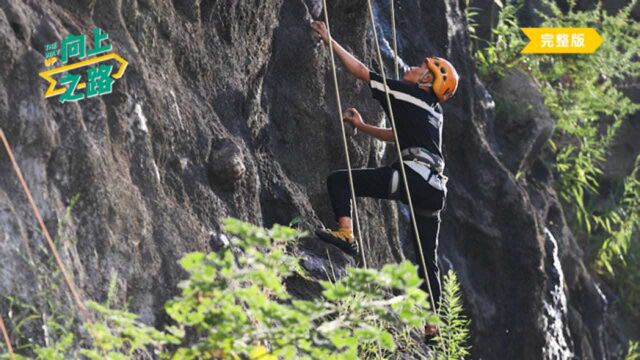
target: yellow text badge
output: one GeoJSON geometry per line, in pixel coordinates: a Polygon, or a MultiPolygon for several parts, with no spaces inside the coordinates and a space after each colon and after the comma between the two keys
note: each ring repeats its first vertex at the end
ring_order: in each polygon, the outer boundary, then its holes
{"type": "Polygon", "coordinates": [[[523,54],[589,54],[594,53],[601,44],[603,40],[594,28],[521,28],[530,41],[521,52],[523,54]]]}

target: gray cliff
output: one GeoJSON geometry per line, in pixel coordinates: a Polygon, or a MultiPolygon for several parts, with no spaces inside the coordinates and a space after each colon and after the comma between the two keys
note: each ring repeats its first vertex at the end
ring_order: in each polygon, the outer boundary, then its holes
{"type": "MultiPolygon", "coordinates": [[[[177,292],[176,285],[184,276],[176,261],[188,251],[214,251],[223,241],[219,220],[230,215],[260,225],[298,221],[307,228],[333,222],[324,180],[329,171],[345,167],[328,50],[312,36],[308,22],[321,16],[321,0],[172,0],[52,0],[0,0],[0,125],[11,143],[50,231],[57,239],[63,257],[86,298],[103,301],[111,276],[118,273],[117,297],[150,324],[163,325],[162,304],[177,292]],[[130,62],[124,77],[114,84],[113,93],[71,104],[43,98],[46,82],[37,76],[44,68],[43,46],[70,34],[88,33],[96,26],[103,28],[117,52],[130,62]],[[66,209],[75,195],[80,194],[69,218],[65,217],[66,209]]],[[[448,57],[462,76],[457,96],[445,106],[444,148],[449,180],[449,194],[440,236],[441,268],[455,270],[461,278],[466,309],[472,320],[472,357],[480,359],[614,359],[621,346],[639,329],[619,317],[610,305],[612,296],[589,270],[582,251],[567,226],[563,210],[553,187],[554,175],[544,153],[554,125],[533,80],[516,70],[488,85],[476,76],[464,14],[465,0],[396,0],[399,52],[405,64],[417,64],[428,53],[448,57]],[[513,112],[496,111],[497,97],[516,106],[513,112]]],[[[36,301],[38,288],[34,270],[24,259],[28,243],[40,267],[48,262],[43,241],[5,153],[0,154],[0,294],[36,301]]],[[[413,256],[402,250],[408,231],[406,209],[393,203],[368,199],[358,202],[369,262],[375,266],[413,256]]],[[[378,70],[365,0],[329,0],[333,36],[371,67],[378,70]]],[[[343,104],[360,108],[366,122],[383,125],[386,120],[365,84],[356,81],[341,67],[337,68],[343,104]]],[[[393,161],[393,149],[362,134],[348,137],[353,167],[370,167],[393,161]]],[[[308,237],[299,244],[305,267],[320,277],[329,254],[340,269],[354,261],[308,237]]],[[[390,40],[388,1],[375,1],[379,30],[390,40]]],[[[314,296],[317,287],[293,280],[289,290],[301,296],[314,296]]],[[[391,60],[388,45],[383,46],[389,64],[391,60]]]]}

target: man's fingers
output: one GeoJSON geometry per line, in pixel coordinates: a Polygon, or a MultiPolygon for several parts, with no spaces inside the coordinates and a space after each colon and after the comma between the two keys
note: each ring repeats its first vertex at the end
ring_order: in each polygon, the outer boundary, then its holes
{"type": "Polygon", "coordinates": [[[346,109],[343,114],[343,118],[346,119],[353,120],[356,116],[357,112],[353,111],[355,110],[351,108],[347,109],[346,109]]]}

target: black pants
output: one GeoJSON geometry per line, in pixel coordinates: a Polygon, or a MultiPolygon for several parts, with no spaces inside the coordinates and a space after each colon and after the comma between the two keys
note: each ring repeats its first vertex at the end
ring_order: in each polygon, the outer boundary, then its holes
{"type": "MultiPolygon", "coordinates": [[[[431,186],[418,174],[411,169],[405,166],[406,173],[413,204],[416,215],[417,226],[429,277],[428,281],[430,285],[436,306],[439,306],[441,290],[437,260],[437,250],[440,221],[440,214],[433,216],[418,214],[424,211],[431,212],[443,209],[446,193],[431,186]]],[[[392,167],[370,168],[352,170],[354,189],[357,197],[368,197],[384,199],[400,200],[407,203],[404,187],[398,163],[392,167]],[[396,188],[393,183],[397,183],[397,191],[391,191],[396,188]]],[[[327,179],[328,190],[336,219],[345,216],[351,217],[351,194],[348,181],[348,170],[338,170],[330,174],[327,179]]],[[[418,248],[413,230],[411,231],[420,277],[425,280],[424,270],[418,254],[418,248]]],[[[424,280],[421,288],[428,293],[427,284],[424,280]]]]}

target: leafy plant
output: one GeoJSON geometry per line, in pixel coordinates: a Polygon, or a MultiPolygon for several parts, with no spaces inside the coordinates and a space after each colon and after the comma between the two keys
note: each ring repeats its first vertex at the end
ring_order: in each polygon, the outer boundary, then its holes
{"type": "Polygon", "coordinates": [[[335,282],[322,282],[324,300],[304,301],[291,298],[282,283],[299,259],[285,253],[286,245],[298,237],[300,232],[277,225],[269,231],[234,220],[226,220],[225,230],[238,236],[231,241],[242,252],[242,256],[234,256],[231,249],[206,255],[199,253],[188,254],[180,263],[190,275],[190,279],[180,284],[182,295],[167,303],[167,312],[179,325],[171,330],[188,345],[175,351],[182,358],[195,358],[199,354],[219,351],[225,354],[248,354],[257,346],[269,345],[271,354],[288,358],[311,357],[357,358],[359,346],[378,342],[386,351],[393,351],[395,346],[393,336],[379,324],[409,323],[415,326],[429,317],[426,294],[418,288],[420,282],[414,266],[409,263],[385,266],[381,271],[350,268],[346,276],[335,282]],[[403,294],[389,298],[389,289],[402,289],[403,294]]]}
{"type": "Polygon", "coordinates": [[[590,233],[595,221],[593,214],[595,210],[587,201],[598,196],[600,176],[607,149],[622,121],[629,115],[640,109],[640,105],[632,102],[622,91],[629,79],[637,78],[640,73],[640,63],[633,61],[640,43],[640,24],[630,19],[630,7],[626,7],[614,15],[609,15],[599,7],[586,11],[570,11],[564,15],[553,3],[548,2],[554,17],[547,17],[543,25],[550,27],[574,27],[583,26],[596,27],[605,40],[594,54],[558,57],[548,56],[539,57],[534,76],[541,81],[545,102],[557,120],[557,130],[553,140],[553,148],[556,152],[556,168],[559,174],[558,187],[563,200],[574,208],[577,222],[590,233]]]}
{"type": "Polygon", "coordinates": [[[528,71],[539,84],[547,106],[556,120],[556,131],[550,145],[556,153],[556,169],[558,173],[558,189],[563,200],[575,210],[575,219],[589,234],[594,223],[593,210],[587,202],[591,196],[597,195],[599,186],[598,178],[602,173],[602,166],[607,148],[624,118],[640,109],[639,105],[627,98],[622,91],[629,79],[637,78],[640,73],[640,63],[633,60],[640,45],[640,24],[630,19],[630,13],[635,1],[614,15],[609,15],[599,7],[592,10],[562,12],[551,1],[544,1],[552,15],[540,14],[544,20],[542,27],[596,27],[605,40],[595,54],[562,56],[536,55],[527,56],[519,54],[526,42],[519,28],[516,15],[520,5],[508,4],[503,7],[488,46],[475,52],[479,73],[484,78],[502,76],[505,69],[516,66],[528,71]]]}
{"type": "Polygon", "coordinates": [[[610,277],[616,277],[614,286],[622,296],[628,308],[636,311],[640,294],[640,264],[637,260],[640,256],[637,241],[632,241],[639,231],[640,189],[638,182],[638,169],[640,163],[636,162],[635,170],[624,180],[624,190],[622,196],[600,194],[600,184],[606,152],[623,120],[640,109],[640,105],[631,101],[623,92],[630,79],[637,79],[640,74],[640,63],[634,59],[640,46],[640,24],[630,19],[630,12],[634,1],[615,15],[608,14],[599,7],[586,11],[570,11],[564,14],[551,3],[547,4],[555,16],[546,18],[544,26],[555,27],[567,27],[588,26],[597,28],[605,40],[595,54],[561,57],[542,56],[538,61],[536,76],[541,80],[545,102],[557,120],[557,130],[553,139],[553,148],[556,152],[556,168],[558,172],[558,189],[563,200],[573,212],[576,222],[573,227],[579,236],[581,227],[587,233],[583,235],[596,248],[595,265],[610,277]],[[595,203],[603,196],[610,196],[612,205],[605,209],[595,203]]]}
{"type": "Polygon", "coordinates": [[[598,251],[596,258],[596,267],[610,278],[615,280],[613,284],[624,300],[625,305],[633,313],[640,315],[638,308],[640,304],[640,243],[638,239],[640,232],[640,155],[636,160],[634,169],[624,182],[622,195],[619,200],[620,206],[613,209],[604,215],[594,217],[600,227],[604,229],[607,236],[598,251]]]}
{"type": "Polygon", "coordinates": [[[90,302],[89,307],[96,315],[98,321],[85,326],[93,339],[93,347],[81,349],[79,353],[90,359],[97,360],[102,360],[105,356],[110,359],[129,359],[136,355],[150,355],[149,349],[154,349],[155,355],[160,355],[162,350],[168,344],[177,343],[178,339],[171,334],[157,330],[138,321],[136,315],[126,311],[113,309],[95,302],[90,302]]]}
{"type": "Polygon", "coordinates": [[[440,312],[439,313],[440,321],[439,335],[437,341],[435,358],[440,359],[455,360],[462,359],[469,354],[469,346],[467,345],[469,334],[470,321],[463,315],[463,306],[460,293],[460,286],[455,272],[450,270],[444,278],[440,312]]]}
{"type": "MultiPolygon", "coordinates": [[[[270,231],[234,219],[226,219],[225,230],[234,235],[229,246],[216,253],[189,253],[179,261],[190,277],[179,284],[181,293],[165,304],[165,311],[174,323],[160,330],[140,322],[135,314],[122,310],[114,310],[104,304],[90,303],[90,310],[94,313],[95,322],[85,328],[92,338],[91,343],[77,341],[71,331],[44,346],[33,345],[32,352],[35,358],[65,359],[79,355],[92,359],[124,359],[142,355],[176,359],[224,358],[273,359],[323,358],[356,359],[366,355],[384,358],[392,355],[399,345],[410,345],[406,335],[407,329],[420,326],[426,321],[438,322],[429,308],[428,296],[419,287],[421,281],[415,266],[408,262],[384,266],[381,270],[352,268],[339,280],[321,282],[323,296],[314,300],[301,300],[291,297],[284,286],[284,279],[292,274],[300,259],[287,253],[285,249],[303,233],[277,224],[270,231]]],[[[453,317],[456,310],[446,313],[453,317]]]]}
{"type": "Polygon", "coordinates": [[[640,360],[640,343],[638,342],[629,342],[627,353],[624,359],[627,360],[640,360]]]}
{"type": "MultiPolygon", "coordinates": [[[[492,27],[491,38],[486,42],[486,46],[478,48],[475,53],[476,62],[479,75],[484,78],[499,76],[504,75],[504,70],[526,62],[527,58],[521,56],[519,53],[526,43],[518,27],[517,12],[522,7],[522,3],[502,5],[501,3],[496,2],[501,9],[496,26],[492,27]]],[[[483,42],[483,39],[476,38],[476,42],[483,42]]]]}
{"type": "Polygon", "coordinates": [[[480,75],[487,79],[503,75],[506,68],[517,67],[528,72],[537,82],[546,104],[556,121],[556,129],[549,145],[555,155],[556,187],[566,210],[574,233],[596,250],[589,255],[594,258],[596,267],[610,277],[615,277],[615,286],[631,309],[637,309],[640,292],[640,251],[634,238],[638,233],[639,188],[637,184],[637,169],[625,179],[623,195],[613,194],[601,194],[601,182],[607,150],[624,119],[640,109],[640,105],[631,101],[623,92],[640,74],[637,50],[640,46],[640,23],[631,19],[630,13],[636,1],[632,2],[615,14],[606,13],[599,5],[591,10],[578,11],[574,9],[575,1],[569,1],[569,11],[562,12],[554,2],[544,0],[548,12],[539,14],[543,20],[541,27],[595,27],[605,40],[594,54],[580,55],[519,55],[525,41],[517,23],[518,5],[505,4],[488,47],[475,52],[480,75]],[[604,209],[600,200],[607,197],[611,205],[604,209]]]}
{"type": "MultiPolygon", "coordinates": [[[[43,243],[33,242],[24,244],[24,251],[20,253],[21,260],[25,262],[34,278],[35,300],[32,301],[8,294],[3,296],[8,303],[8,326],[12,328],[13,342],[16,351],[24,353],[31,353],[36,359],[65,359],[61,354],[58,358],[54,355],[64,353],[71,345],[74,340],[73,331],[79,328],[67,301],[63,300],[66,296],[65,289],[60,287],[62,280],[62,275],[43,243]],[[40,347],[35,344],[39,341],[43,342],[46,346],[40,347]]],[[[55,241],[58,245],[62,243],[61,235],[71,218],[71,212],[79,198],[79,193],[72,198],[63,215],[58,219],[56,231],[57,237],[55,241]]],[[[40,234],[39,228],[33,228],[34,234],[40,234]]]]}
{"type": "Polygon", "coordinates": [[[629,264],[624,257],[632,251],[632,246],[637,245],[633,241],[634,236],[640,228],[640,155],[636,160],[633,172],[625,179],[623,194],[620,201],[621,207],[615,209],[609,213],[607,217],[595,216],[596,220],[599,225],[605,229],[610,236],[606,238],[599,250],[597,258],[597,265],[611,274],[614,274],[613,263],[615,259],[621,259],[624,265],[629,264]]]}
{"type": "Polygon", "coordinates": [[[471,6],[471,0],[465,0],[465,16],[467,23],[467,31],[470,37],[470,51],[473,51],[473,46],[477,41],[481,41],[477,34],[478,23],[476,19],[479,14],[481,9],[471,6]]]}

